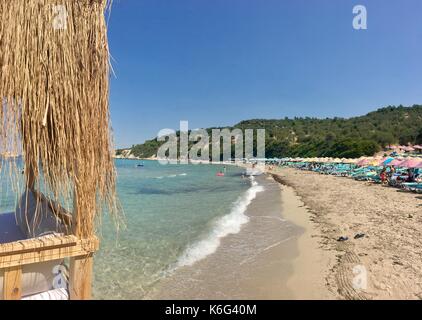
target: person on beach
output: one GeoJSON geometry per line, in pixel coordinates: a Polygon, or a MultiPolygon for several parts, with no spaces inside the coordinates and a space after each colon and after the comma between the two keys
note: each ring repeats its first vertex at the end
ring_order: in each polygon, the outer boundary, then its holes
{"type": "Polygon", "coordinates": [[[380,178],[383,185],[384,184],[387,182],[387,175],[386,168],[384,167],[381,172],[380,174],[380,178]]]}
{"type": "Polygon", "coordinates": [[[408,178],[407,176],[406,182],[415,182],[415,174],[413,169],[408,169],[408,178]]]}
{"type": "Polygon", "coordinates": [[[395,173],[395,169],[392,165],[391,167],[390,165],[389,170],[387,173],[387,182],[390,183],[391,183],[393,177],[395,173]]]}

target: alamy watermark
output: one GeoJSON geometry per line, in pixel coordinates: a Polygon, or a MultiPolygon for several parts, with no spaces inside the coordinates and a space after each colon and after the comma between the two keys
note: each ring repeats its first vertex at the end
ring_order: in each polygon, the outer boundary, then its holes
{"type": "Polygon", "coordinates": [[[161,164],[174,163],[180,163],[185,164],[190,163],[206,163],[210,161],[214,163],[231,160],[237,162],[243,161],[243,159],[254,159],[258,162],[262,161],[265,157],[265,129],[246,129],[242,130],[237,128],[231,130],[227,129],[212,129],[208,131],[204,129],[199,129],[189,130],[188,125],[188,121],[180,121],[180,129],[178,135],[174,129],[163,129],[158,133],[157,140],[164,143],[158,148],[157,157],[161,164]],[[256,139],[253,138],[256,134],[256,139]]]}
{"type": "Polygon", "coordinates": [[[54,289],[58,289],[62,288],[67,289],[68,285],[67,273],[68,273],[66,266],[62,264],[53,267],[52,272],[54,275],[52,286],[54,289]]]}
{"type": "Polygon", "coordinates": [[[67,28],[67,20],[68,14],[65,6],[63,5],[53,5],[52,8],[54,17],[53,18],[53,22],[52,22],[54,31],[55,30],[66,30],[67,28]]]}
{"type": "Polygon", "coordinates": [[[367,10],[365,6],[363,5],[357,5],[353,7],[353,14],[355,15],[352,22],[353,28],[356,30],[366,30],[367,28],[367,10]]]}
{"type": "Polygon", "coordinates": [[[367,288],[367,271],[364,265],[357,265],[355,266],[354,266],[352,271],[355,276],[354,276],[352,281],[352,285],[355,290],[366,290],[367,288]]]}

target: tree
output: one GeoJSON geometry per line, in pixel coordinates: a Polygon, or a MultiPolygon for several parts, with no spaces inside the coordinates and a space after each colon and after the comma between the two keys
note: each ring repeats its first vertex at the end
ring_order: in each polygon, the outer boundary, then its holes
{"type": "Polygon", "coordinates": [[[422,130],[421,128],[415,140],[415,143],[418,144],[422,144],[422,130]]]}

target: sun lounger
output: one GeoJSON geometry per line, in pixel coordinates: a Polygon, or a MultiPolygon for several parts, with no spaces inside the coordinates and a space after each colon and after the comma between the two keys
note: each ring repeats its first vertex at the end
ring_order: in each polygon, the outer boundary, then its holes
{"type": "Polygon", "coordinates": [[[404,190],[411,191],[419,193],[422,193],[422,183],[414,182],[416,183],[403,183],[402,185],[404,190]]]}

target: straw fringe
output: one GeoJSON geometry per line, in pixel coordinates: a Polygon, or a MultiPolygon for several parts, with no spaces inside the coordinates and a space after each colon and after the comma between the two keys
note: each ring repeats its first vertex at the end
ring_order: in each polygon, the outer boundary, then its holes
{"type": "Polygon", "coordinates": [[[45,189],[54,201],[68,203],[74,202],[74,234],[83,237],[90,237],[95,231],[95,219],[104,208],[115,215],[118,211],[115,190],[116,177],[112,153],[109,112],[109,77],[110,71],[108,41],[104,14],[111,2],[106,0],[15,0],[0,2],[0,152],[8,152],[12,154],[23,154],[27,187],[31,187],[29,178],[33,175],[36,189],[45,189]],[[66,28],[61,29],[59,13],[54,9],[58,4],[65,8],[66,28]]]}

